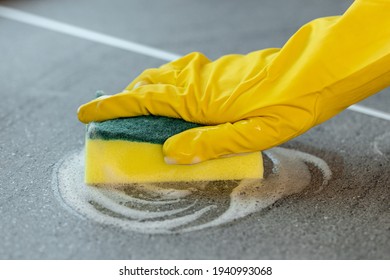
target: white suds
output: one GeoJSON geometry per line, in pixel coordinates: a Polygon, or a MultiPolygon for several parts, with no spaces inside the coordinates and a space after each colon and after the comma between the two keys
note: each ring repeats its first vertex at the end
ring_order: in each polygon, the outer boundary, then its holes
{"type": "Polygon", "coordinates": [[[60,199],[68,206],[82,216],[103,224],[121,227],[126,230],[131,230],[146,233],[170,233],[185,232],[217,226],[242,218],[252,213],[257,212],[271,205],[281,198],[300,192],[311,183],[311,175],[306,162],[314,164],[321,172],[323,177],[321,181],[323,187],[331,178],[331,172],[327,164],[322,160],[314,156],[302,152],[281,148],[275,148],[264,152],[273,163],[273,172],[265,179],[250,180],[246,179],[226,187],[223,182],[214,182],[155,184],[135,184],[131,186],[121,186],[117,188],[96,187],[86,186],[83,181],[84,173],[84,151],[72,154],[59,163],[54,175],[55,187],[60,199]]]}

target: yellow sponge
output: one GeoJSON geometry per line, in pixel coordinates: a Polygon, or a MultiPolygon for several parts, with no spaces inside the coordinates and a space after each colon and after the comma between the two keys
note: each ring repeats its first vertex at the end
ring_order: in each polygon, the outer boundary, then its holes
{"type": "Polygon", "coordinates": [[[184,130],[198,126],[198,124],[189,123],[182,120],[162,117],[148,116],[119,119],[96,123],[91,123],[87,126],[86,141],[86,147],[85,182],[90,185],[103,185],[126,184],[148,182],[202,181],[233,180],[248,178],[263,178],[263,165],[261,153],[259,152],[212,160],[192,165],[169,165],[164,162],[162,151],[162,145],[167,138],[184,130]]]}

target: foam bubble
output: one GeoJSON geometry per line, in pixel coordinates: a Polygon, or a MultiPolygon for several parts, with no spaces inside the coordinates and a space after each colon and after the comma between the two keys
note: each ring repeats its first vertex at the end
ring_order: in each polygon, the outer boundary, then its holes
{"type": "Polygon", "coordinates": [[[281,148],[275,148],[263,153],[272,161],[273,166],[272,173],[264,179],[233,181],[194,182],[143,184],[134,184],[130,186],[106,187],[92,187],[84,184],[84,151],[75,152],[67,157],[58,164],[54,174],[55,188],[60,200],[83,217],[105,224],[120,227],[126,230],[131,230],[146,233],[168,233],[185,232],[217,226],[239,219],[268,207],[283,197],[300,192],[311,183],[311,174],[306,163],[311,163],[322,172],[322,186],[326,185],[331,176],[331,172],[328,166],[323,160],[311,155],[298,151],[281,148]]]}

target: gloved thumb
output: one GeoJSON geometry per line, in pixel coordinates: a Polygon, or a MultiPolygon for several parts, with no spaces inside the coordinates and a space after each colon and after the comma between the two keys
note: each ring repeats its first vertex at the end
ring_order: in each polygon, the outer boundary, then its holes
{"type": "Polygon", "coordinates": [[[277,126],[272,118],[259,117],[238,121],[234,123],[226,123],[214,126],[207,126],[190,129],[173,136],[166,140],[163,146],[163,152],[166,163],[171,164],[193,164],[212,159],[228,156],[234,154],[244,153],[264,150],[281,143],[281,139],[286,141],[290,138],[283,134],[288,133],[292,139],[293,130],[290,128],[275,129],[277,126]]]}

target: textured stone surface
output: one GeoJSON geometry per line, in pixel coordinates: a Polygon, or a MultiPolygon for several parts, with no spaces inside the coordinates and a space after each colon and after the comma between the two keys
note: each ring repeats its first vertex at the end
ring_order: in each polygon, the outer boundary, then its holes
{"type": "MultiPolygon", "coordinates": [[[[283,146],[310,153],[324,159],[330,166],[334,174],[332,181],[322,192],[317,193],[309,191],[280,200],[270,208],[228,225],[196,232],[174,235],[148,235],[120,230],[83,219],[69,211],[56,199],[52,184],[53,168],[58,161],[69,153],[82,147],[84,140],[84,126],[77,121],[76,108],[91,97],[98,88],[113,93],[119,91],[144,69],[161,65],[163,61],[31,26],[0,17],[0,75],[1,79],[0,90],[0,258],[7,259],[265,259],[390,259],[390,195],[389,122],[347,111],[283,146]]],[[[250,1],[185,1],[177,0],[155,1],[115,1],[115,6],[104,0],[42,1],[1,1],[0,4],[180,54],[192,51],[202,51],[212,59],[230,53],[243,53],[267,47],[279,47],[304,23],[317,17],[342,13],[351,2],[334,0],[250,1]]],[[[389,89],[363,102],[373,108],[390,111],[389,89]]]]}

